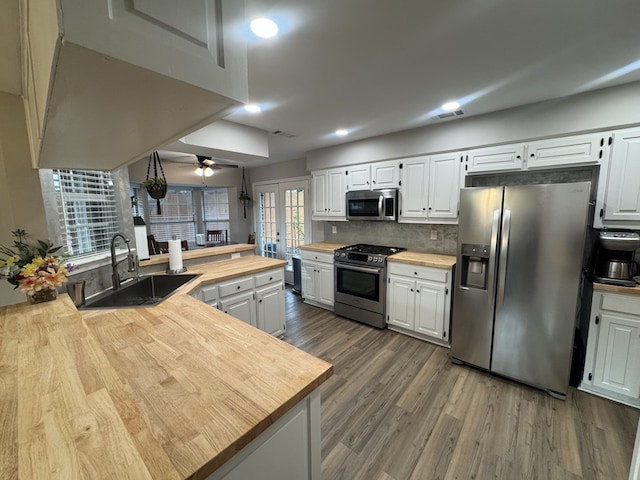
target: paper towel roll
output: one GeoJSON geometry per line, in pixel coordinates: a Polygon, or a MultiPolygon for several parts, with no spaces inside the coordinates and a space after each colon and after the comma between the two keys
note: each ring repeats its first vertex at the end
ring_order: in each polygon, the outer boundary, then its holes
{"type": "Polygon", "coordinates": [[[169,270],[176,271],[181,270],[183,267],[181,244],[181,240],[169,240],[169,270]]]}

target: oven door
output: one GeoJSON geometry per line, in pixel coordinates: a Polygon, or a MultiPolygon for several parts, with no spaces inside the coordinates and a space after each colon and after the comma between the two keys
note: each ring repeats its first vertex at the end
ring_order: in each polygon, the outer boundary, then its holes
{"type": "Polygon", "coordinates": [[[355,307],[371,311],[377,313],[384,314],[385,284],[385,271],[384,267],[377,267],[359,266],[337,262],[334,264],[335,284],[335,294],[334,301],[355,307]]]}

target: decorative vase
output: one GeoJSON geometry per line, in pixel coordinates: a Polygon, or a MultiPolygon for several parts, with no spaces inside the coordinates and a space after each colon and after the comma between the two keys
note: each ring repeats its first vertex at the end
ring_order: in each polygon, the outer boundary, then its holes
{"type": "Polygon", "coordinates": [[[37,291],[32,295],[27,295],[28,302],[31,304],[37,304],[54,300],[58,297],[58,293],[57,289],[53,288],[54,289],[44,289],[37,291]]]}

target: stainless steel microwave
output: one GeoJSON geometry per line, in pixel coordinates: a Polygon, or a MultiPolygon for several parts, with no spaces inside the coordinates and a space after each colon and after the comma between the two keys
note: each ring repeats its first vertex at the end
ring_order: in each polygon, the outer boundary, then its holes
{"type": "Polygon", "coordinates": [[[398,189],[383,189],[385,190],[361,191],[350,191],[346,193],[346,204],[347,220],[353,220],[388,221],[396,221],[398,213],[398,189]]]}

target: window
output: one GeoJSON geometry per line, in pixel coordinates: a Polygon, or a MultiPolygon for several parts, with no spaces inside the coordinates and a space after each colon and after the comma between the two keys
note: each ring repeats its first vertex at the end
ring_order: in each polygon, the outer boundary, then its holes
{"type": "Polygon", "coordinates": [[[203,191],[203,213],[205,226],[205,230],[225,230],[229,231],[229,207],[228,192],[227,188],[210,188],[203,191]]]}
{"type": "Polygon", "coordinates": [[[292,257],[300,255],[299,246],[305,243],[305,207],[304,196],[305,190],[302,188],[284,189],[285,229],[285,246],[286,244],[285,258],[289,264],[292,264],[292,257]]]}
{"type": "Polygon", "coordinates": [[[84,257],[100,252],[109,250],[111,237],[118,231],[118,217],[116,196],[111,172],[72,170],[52,170],[53,184],[58,219],[61,229],[61,241],[68,254],[75,258],[84,257]]]}
{"type": "Polygon", "coordinates": [[[191,243],[195,241],[195,221],[193,195],[192,189],[184,188],[169,188],[166,197],[161,200],[161,212],[159,215],[157,210],[156,201],[150,197],[147,198],[149,209],[148,215],[150,232],[154,235],[157,241],[167,241],[173,239],[174,235],[178,240],[186,240],[191,243]]]}

